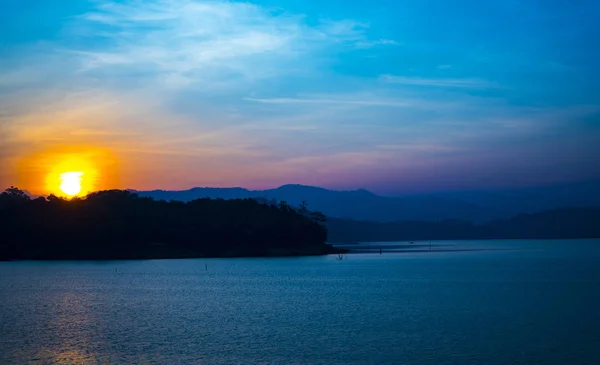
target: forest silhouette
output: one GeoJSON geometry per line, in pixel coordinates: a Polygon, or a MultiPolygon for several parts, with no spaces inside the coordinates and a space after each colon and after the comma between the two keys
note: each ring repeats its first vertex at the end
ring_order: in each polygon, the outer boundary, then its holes
{"type": "Polygon", "coordinates": [[[132,192],[120,190],[102,191],[90,194],[83,198],[64,199],[53,195],[32,199],[24,192],[12,186],[0,195],[0,260],[45,259],[89,259],[94,260],[117,259],[138,259],[200,257],[237,257],[315,255],[331,253],[339,251],[326,244],[327,231],[324,225],[326,218],[322,213],[309,211],[305,204],[297,208],[293,208],[283,201],[276,204],[249,199],[224,200],[220,199],[199,199],[189,202],[167,201],[141,197],[132,192]]]}

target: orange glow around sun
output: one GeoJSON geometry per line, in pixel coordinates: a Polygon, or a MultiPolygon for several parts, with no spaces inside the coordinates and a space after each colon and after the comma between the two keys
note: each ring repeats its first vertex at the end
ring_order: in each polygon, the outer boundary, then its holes
{"type": "Polygon", "coordinates": [[[46,195],[53,194],[57,196],[69,198],[82,197],[92,192],[108,189],[117,188],[118,184],[116,180],[117,173],[116,169],[117,161],[111,153],[104,149],[89,147],[63,147],[63,148],[35,153],[22,161],[20,168],[21,179],[25,188],[35,194],[46,195]]]}
{"type": "Polygon", "coordinates": [[[54,163],[49,170],[46,177],[46,190],[58,196],[74,197],[86,195],[96,190],[96,186],[99,179],[99,173],[94,161],[89,159],[86,155],[71,154],[61,156],[59,160],[54,163]]]}

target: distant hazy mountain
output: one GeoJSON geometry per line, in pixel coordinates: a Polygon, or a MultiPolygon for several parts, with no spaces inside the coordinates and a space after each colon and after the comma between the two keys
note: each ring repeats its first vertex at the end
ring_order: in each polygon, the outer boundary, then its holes
{"type": "Polygon", "coordinates": [[[580,207],[600,205],[600,181],[583,182],[550,186],[530,188],[507,189],[490,191],[476,191],[454,192],[434,194],[433,196],[444,199],[458,200],[491,209],[502,217],[507,217],[521,213],[532,213],[565,207],[580,207]]]}
{"type": "Polygon", "coordinates": [[[348,191],[337,191],[316,187],[297,185],[285,185],[275,189],[261,190],[249,190],[242,188],[195,188],[183,191],[165,191],[161,190],[138,192],[141,196],[147,196],[155,199],[187,201],[205,197],[226,199],[245,198],[262,198],[279,201],[284,200],[290,204],[297,206],[303,201],[308,202],[309,209],[321,211],[329,217],[346,218],[371,221],[397,221],[401,220],[436,221],[451,219],[481,222],[510,217],[520,213],[533,213],[563,207],[570,207],[600,205],[600,181],[547,187],[489,191],[454,192],[425,195],[411,195],[399,197],[390,197],[380,196],[363,189],[348,191]]]}
{"type": "Polygon", "coordinates": [[[423,221],[374,222],[338,219],[329,219],[327,223],[329,242],[367,242],[390,241],[442,240],[465,239],[550,239],[573,238],[600,238],[600,207],[577,207],[559,209],[531,214],[521,214],[505,220],[497,220],[482,224],[460,221],[427,222],[423,221]]]}
{"type": "Polygon", "coordinates": [[[298,185],[285,185],[275,189],[253,191],[241,188],[195,188],[184,191],[165,191],[159,190],[142,192],[138,192],[140,196],[146,196],[156,199],[188,201],[205,197],[226,199],[245,198],[265,198],[279,201],[283,200],[292,205],[298,206],[302,201],[307,201],[310,210],[318,210],[331,217],[343,217],[362,220],[386,221],[407,219],[426,220],[440,220],[452,218],[479,221],[494,218],[496,214],[475,204],[449,199],[434,197],[413,197],[399,198],[378,196],[364,189],[349,191],[335,191],[322,188],[298,185]]]}

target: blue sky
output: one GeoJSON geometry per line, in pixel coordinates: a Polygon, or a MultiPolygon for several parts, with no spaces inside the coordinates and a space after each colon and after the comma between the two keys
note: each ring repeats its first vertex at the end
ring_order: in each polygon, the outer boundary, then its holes
{"type": "Polygon", "coordinates": [[[238,2],[188,0],[108,1],[1,0],[0,21],[0,163],[0,185],[22,183],[34,191],[46,165],[33,156],[106,151],[118,161],[117,178],[111,180],[113,187],[182,189],[197,186],[240,186],[265,189],[290,182],[344,189],[366,188],[383,194],[538,185],[600,178],[600,25],[600,5],[594,1],[387,1],[321,1],[305,0],[238,2]]]}

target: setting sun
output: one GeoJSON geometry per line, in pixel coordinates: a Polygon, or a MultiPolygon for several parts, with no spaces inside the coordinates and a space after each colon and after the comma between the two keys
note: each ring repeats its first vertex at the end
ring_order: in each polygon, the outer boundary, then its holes
{"type": "Polygon", "coordinates": [[[47,189],[54,194],[70,198],[89,194],[91,192],[96,190],[99,175],[96,160],[84,154],[70,154],[68,155],[58,156],[57,160],[51,168],[46,178],[47,189]]]}
{"type": "Polygon", "coordinates": [[[41,195],[53,195],[66,198],[83,197],[95,191],[118,188],[118,159],[108,150],[102,148],[89,146],[65,146],[47,150],[41,150],[20,160],[21,186],[26,186],[28,191],[41,195]]]}
{"type": "Polygon", "coordinates": [[[60,190],[64,193],[69,196],[76,196],[81,192],[82,188],[82,182],[84,173],[80,172],[69,172],[60,174],[60,190]]]}

